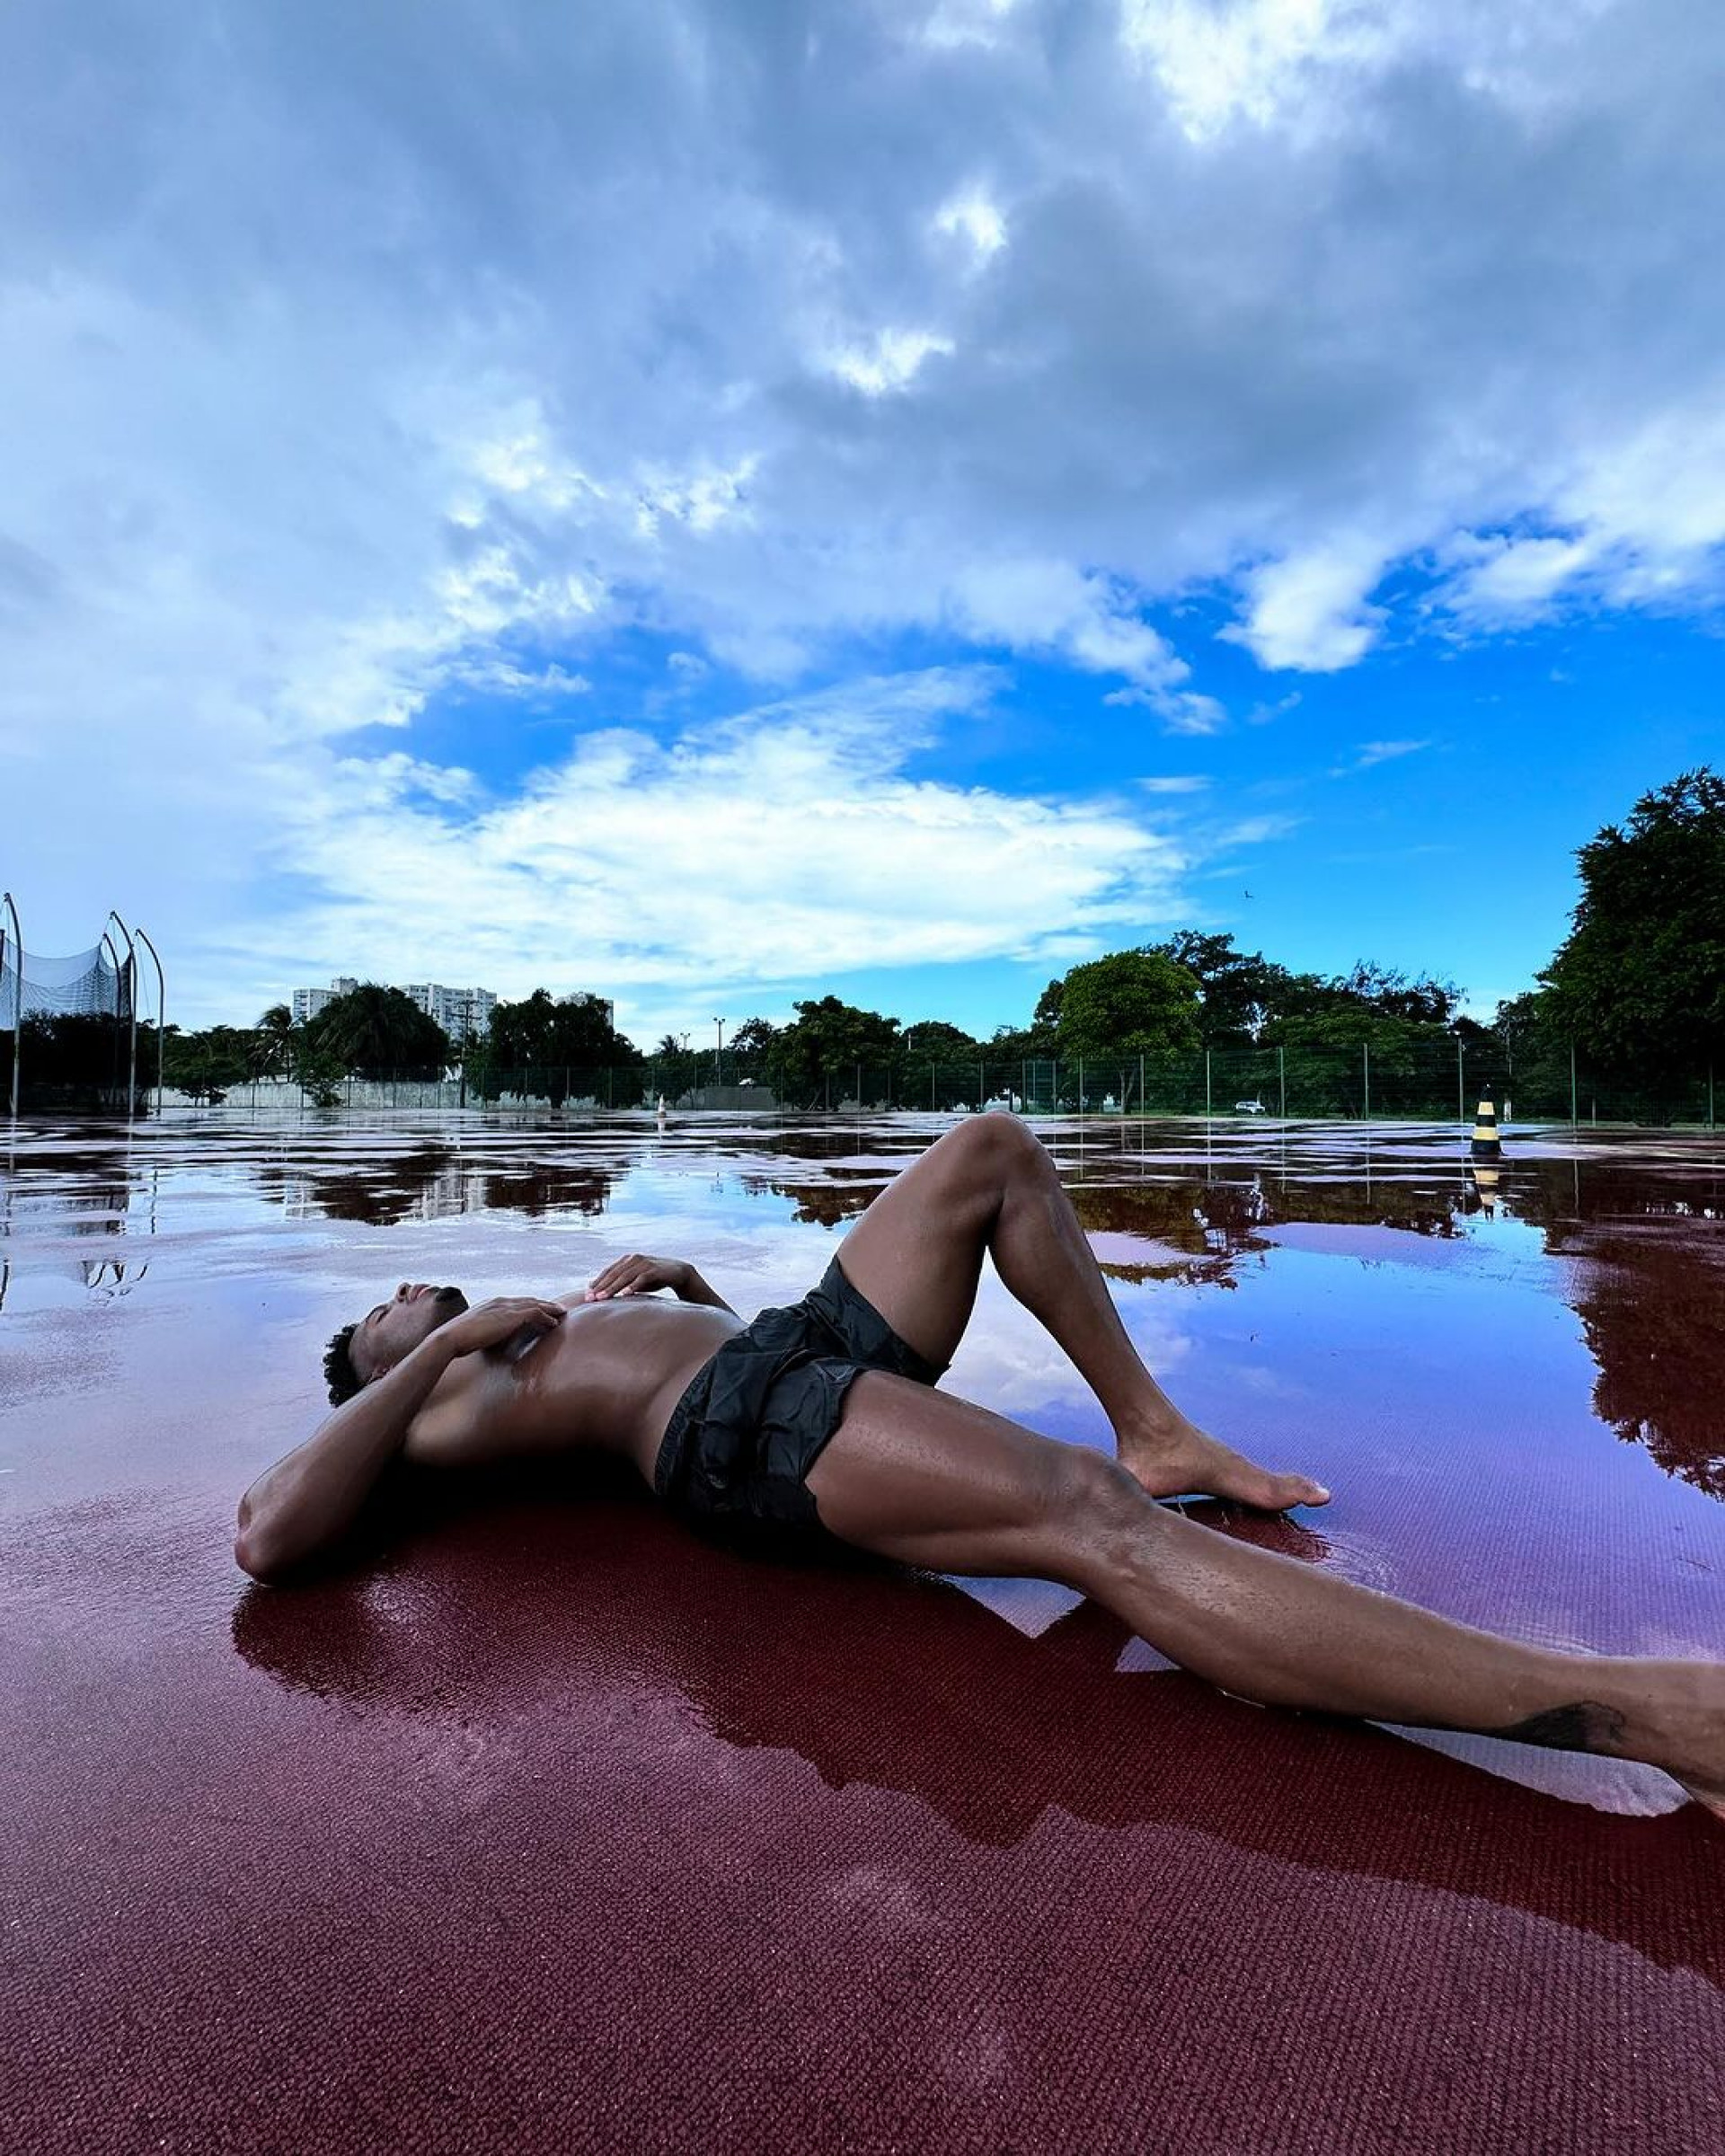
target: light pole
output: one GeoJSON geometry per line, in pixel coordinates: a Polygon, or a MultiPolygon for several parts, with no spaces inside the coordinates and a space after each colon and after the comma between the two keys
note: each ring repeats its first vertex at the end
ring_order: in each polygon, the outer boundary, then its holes
{"type": "MultiPolygon", "coordinates": [[[[9,891],[0,895],[0,905],[4,907],[12,925],[11,941],[16,991],[13,1010],[13,1049],[10,1108],[11,1116],[15,1121],[19,1109],[23,991],[22,931],[15,905],[9,891]]],[[[0,972],[0,992],[4,992],[4,974],[0,972]]]]}
{"type": "Polygon", "coordinates": [[[717,1045],[715,1066],[715,1085],[722,1086],[722,1048],[723,1021],[721,1018],[715,1017],[714,1021],[717,1031],[717,1045]]]}
{"type": "Polygon", "coordinates": [[[155,948],[141,926],[137,932],[137,940],[150,954],[158,976],[158,1006],[156,1025],[158,1055],[158,1076],[156,1092],[156,1113],[159,1120],[162,1111],[163,1074],[164,1056],[165,1028],[164,1009],[164,976],[155,948]]]}

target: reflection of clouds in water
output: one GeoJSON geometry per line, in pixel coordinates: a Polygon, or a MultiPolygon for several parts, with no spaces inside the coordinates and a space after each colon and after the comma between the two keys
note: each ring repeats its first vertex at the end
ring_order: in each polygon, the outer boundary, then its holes
{"type": "MultiPolygon", "coordinates": [[[[632,1249],[691,1259],[719,1293],[748,1318],[761,1307],[794,1302],[810,1290],[843,1244],[844,1236],[773,1215],[757,1197],[741,1229],[729,1218],[721,1225],[682,1206],[653,1208],[632,1202],[646,1196],[680,1197],[679,1191],[656,1192],[633,1180],[624,1188],[582,1259],[589,1274],[632,1249]]],[[[946,1389],[1011,1417],[1031,1416],[1053,1409],[1099,1413],[1089,1390],[1055,1342],[986,1266],[971,1321],[945,1383],[946,1389]]],[[[1159,1376],[1179,1368],[1192,1353],[1192,1335],[1175,1321],[1171,1293],[1115,1286],[1110,1291],[1139,1354],[1159,1376]]]]}
{"type": "MultiPolygon", "coordinates": [[[[1086,1384],[1053,1339],[989,1272],[984,1276],[971,1322],[950,1372],[947,1388],[1008,1416],[1030,1415],[1049,1408],[1092,1409],[1101,1424],[1101,1411],[1086,1384]]],[[[1190,1335],[1174,1323],[1168,1302],[1136,1294],[1122,1296],[1117,1290],[1113,1298],[1142,1360],[1161,1378],[1180,1366],[1193,1350],[1190,1335]]]]}

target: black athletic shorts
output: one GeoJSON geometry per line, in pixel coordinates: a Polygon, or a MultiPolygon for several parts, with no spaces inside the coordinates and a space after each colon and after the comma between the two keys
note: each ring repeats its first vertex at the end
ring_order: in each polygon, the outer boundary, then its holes
{"type": "Polygon", "coordinates": [[[862,1370],[883,1371],[932,1385],[942,1373],[910,1347],[847,1279],[836,1257],[818,1286],[795,1305],[765,1310],[699,1371],[672,1411],[656,1462],[655,1492],[692,1525],[738,1545],[769,1550],[821,1534],[818,1509],[804,1479],[837,1427],[847,1390],[862,1370]]]}

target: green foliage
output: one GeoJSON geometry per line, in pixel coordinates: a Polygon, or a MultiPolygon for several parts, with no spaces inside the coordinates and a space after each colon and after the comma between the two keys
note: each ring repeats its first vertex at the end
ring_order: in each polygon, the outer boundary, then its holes
{"type": "Polygon", "coordinates": [[[304,1045],[319,1058],[332,1062],[344,1074],[374,1080],[397,1076],[417,1080],[439,1079],[453,1057],[447,1036],[399,989],[364,983],[351,993],[332,998],[304,1028],[304,1045]]]}
{"type": "Polygon", "coordinates": [[[1159,950],[1128,950],[1075,967],[1066,976],[1059,1005],[1058,1051],[1063,1057],[1103,1055],[1163,1056],[1191,1052],[1201,1045],[1198,977],[1159,950]]]}
{"type": "Polygon", "coordinates": [[[558,1106],[571,1093],[589,1090],[575,1082],[581,1074],[606,1072],[622,1074],[610,1087],[613,1106],[634,1104],[641,1099],[643,1081],[638,1074],[643,1059],[634,1044],[614,1029],[602,999],[584,992],[557,999],[541,987],[521,1001],[499,1003],[493,1011],[489,1039],[482,1054],[469,1058],[469,1082],[484,1098],[494,1098],[514,1078],[558,1106]]]}
{"type": "Polygon", "coordinates": [[[232,1087],[245,1082],[253,1072],[254,1035],[250,1029],[219,1026],[187,1034],[170,1025],[164,1043],[163,1071],[164,1083],[197,1101],[218,1102],[232,1087]]]}
{"type": "Polygon", "coordinates": [[[799,1107],[809,1107],[827,1095],[839,1099],[854,1086],[859,1067],[866,1074],[892,1067],[900,1047],[898,1021],[845,1003],[831,994],[818,1000],[795,1003],[796,1021],[777,1032],[763,1062],[763,1074],[781,1103],[799,1107]]]}
{"type": "Polygon", "coordinates": [[[1542,977],[1549,989],[1549,1017],[1557,1029],[1586,1045],[1603,1067],[1626,1074],[1649,1074],[1725,1055],[1725,781],[1703,765],[1640,798],[1625,826],[1606,826],[1577,855],[1582,888],[1570,933],[1542,977]]]}
{"type": "MultiPolygon", "coordinates": [[[[130,1045],[128,1027],[109,1015],[93,1013],[25,1014],[22,1027],[20,1091],[24,1100],[53,1095],[59,1104],[93,1107],[125,1106],[130,1045]]],[[[14,1038],[10,1031],[0,1032],[0,1109],[10,1100],[14,1038]]]]}
{"type": "Polygon", "coordinates": [[[901,1046],[905,1063],[913,1067],[932,1062],[960,1063],[975,1060],[979,1047],[975,1038],[956,1026],[942,1021],[920,1021],[904,1029],[901,1046]]]}
{"type": "Polygon", "coordinates": [[[1236,950],[1230,935],[1182,930],[1162,943],[1147,947],[1192,974],[1198,984],[1200,1000],[1200,1023],[1205,1041],[1212,1047],[1243,1046],[1255,1041],[1268,1018],[1289,1007],[1291,985],[1297,977],[1258,954],[1236,950]]]}

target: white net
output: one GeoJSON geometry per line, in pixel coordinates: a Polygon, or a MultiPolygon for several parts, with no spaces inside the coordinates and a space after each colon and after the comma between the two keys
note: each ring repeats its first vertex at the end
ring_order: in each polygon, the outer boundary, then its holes
{"type": "Polygon", "coordinates": [[[0,1031],[14,1030],[21,1016],[101,1015],[125,1021],[132,1013],[129,973],[124,966],[117,968],[110,946],[102,943],[88,950],[59,958],[24,951],[8,940],[0,954],[0,1031]]]}

